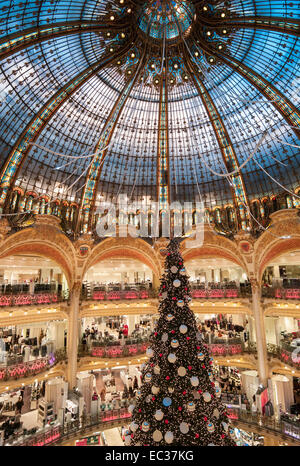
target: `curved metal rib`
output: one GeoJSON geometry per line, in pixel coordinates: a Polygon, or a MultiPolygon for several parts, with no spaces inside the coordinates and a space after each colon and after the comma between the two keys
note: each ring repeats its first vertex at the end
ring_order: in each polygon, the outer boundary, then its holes
{"type": "Polygon", "coordinates": [[[146,50],[144,53],[139,63],[137,71],[132,78],[127,81],[120,94],[111,111],[101,132],[100,138],[95,148],[96,155],[94,157],[86,179],[86,181],[82,196],[81,207],[80,209],[83,213],[83,219],[82,232],[86,233],[91,222],[95,204],[97,186],[101,175],[104,160],[109,149],[101,150],[108,145],[109,145],[118,121],[128,98],[139,76],[141,70],[144,65],[146,50]]]}
{"type": "Polygon", "coordinates": [[[45,126],[55,113],[68,98],[76,91],[89,79],[102,69],[121,57],[128,52],[132,45],[130,40],[118,51],[110,56],[103,57],[98,61],[76,76],[52,96],[34,117],[26,127],[18,139],[9,155],[1,175],[0,186],[3,190],[0,199],[0,206],[4,204],[7,194],[7,187],[12,184],[21,166],[31,147],[30,143],[34,142],[45,126]]]}
{"type": "MultiPolygon", "coordinates": [[[[229,172],[238,169],[239,165],[237,157],[232,143],[223,121],[211,97],[203,83],[198,78],[194,72],[189,59],[187,59],[186,62],[187,69],[195,86],[198,91],[209,118],[214,130],[223,159],[226,168],[229,172]]],[[[250,214],[249,216],[250,207],[243,178],[241,173],[229,177],[231,178],[232,184],[231,189],[234,203],[237,208],[241,202],[248,207],[249,211],[245,213],[248,223],[252,225],[250,214]]]]}
{"type": "Polygon", "coordinates": [[[300,136],[300,112],[279,90],[256,72],[235,58],[224,53],[221,53],[209,47],[203,39],[199,38],[199,44],[205,52],[216,57],[235,71],[241,75],[262,94],[269,100],[271,101],[274,106],[280,113],[286,121],[293,129],[293,130],[298,137],[300,136]]]}
{"type": "Polygon", "coordinates": [[[0,40],[0,60],[2,60],[17,52],[46,40],[49,40],[57,37],[87,32],[123,31],[129,26],[129,23],[114,23],[108,24],[95,21],[90,21],[86,22],[82,21],[73,21],[69,22],[56,23],[30,28],[25,30],[20,33],[18,32],[11,34],[0,40]]]}
{"type": "Polygon", "coordinates": [[[223,18],[219,22],[214,19],[205,18],[201,18],[201,23],[209,26],[216,29],[222,28],[222,30],[225,26],[234,27],[250,28],[274,31],[297,36],[300,36],[300,30],[299,21],[290,18],[276,17],[252,16],[246,17],[239,17],[223,18]]]}

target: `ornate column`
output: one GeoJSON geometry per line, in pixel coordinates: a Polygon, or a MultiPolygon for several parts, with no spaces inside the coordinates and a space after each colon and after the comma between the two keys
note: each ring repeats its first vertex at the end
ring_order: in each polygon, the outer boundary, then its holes
{"type": "Polygon", "coordinates": [[[256,336],[256,341],[258,361],[258,372],[260,381],[265,387],[267,386],[268,374],[267,351],[264,318],[261,305],[261,287],[256,279],[251,279],[252,295],[252,308],[254,319],[255,328],[256,336]]]}
{"type": "Polygon", "coordinates": [[[159,277],[155,274],[153,272],[153,276],[152,285],[153,290],[158,290],[160,285],[160,281],[159,277]]]}
{"type": "Polygon", "coordinates": [[[69,390],[76,386],[77,361],[78,341],[78,335],[79,305],[81,286],[81,282],[76,282],[73,286],[70,295],[70,303],[68,325],[67,351],[68,355],[67,378],[69,385],[69,390]]]}

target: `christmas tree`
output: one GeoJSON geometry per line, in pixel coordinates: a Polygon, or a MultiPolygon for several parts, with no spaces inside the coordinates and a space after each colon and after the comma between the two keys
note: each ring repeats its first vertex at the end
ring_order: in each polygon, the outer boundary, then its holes
{"type": "Polygon", "coordinates": [[[182,258],[178,249],[178,243],[176,239],[172,239],[168,245],[165,266],[165,272],[161,281],[160,292],[159,319],[155,330],[150,339],[150,346],[147,351],[149,358],[142,371],[142,388],[138,391],[135,405],[131,405],[132,419],[130,429],[125,437],[125,443],[134,446],[148,446],[181,445],[186,446],[199,445],[234,446],[233,431],[230,429],[226,411],[220,400],[221,392],[218,383],[213,381],[212,366],[212,360],[198,330],[193,312],[189,309],[190,289],[182,258]]]}

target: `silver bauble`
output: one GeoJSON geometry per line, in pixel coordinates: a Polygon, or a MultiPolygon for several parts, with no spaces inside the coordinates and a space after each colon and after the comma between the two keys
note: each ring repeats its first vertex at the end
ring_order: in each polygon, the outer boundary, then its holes
{"type": "Polygon", "coordinates": [[[171,444],[173,442],[174,436],[172,432],[168,431],[167,431],[164,437],[166,442],[166,443],[171,444]]]}
{"type": "Polygon", "coordinates": [[[154,354],[153,349],[149,347],[148,349],[147,347],[146,354],[147,356],[151,358],[153,355],[154,354]]]}
{"type": "Polygon", "coordinates": [[[131,421],[130,428],[130,429],[132,432],[136,432],[136,431],[138,428],[138,424],[133,421],[132,423],[131,421]]]}
{"type": "Polygon", "coordinates": [[[180,325],[179,329],[180,333],[185,334],[188,330],[187,326],[183,324],[181,325],[180,325]]]}
{"type": "Polygon", "coordinates": [[[177,279],[173,281],[173,286],[177,288],[180,287],[181,283],[181,281],[177,279]]]}
{"type": "Polygon", "coordinates": [[[161,431],[157,430],[156,429],[153,433],[153,437],[152,435],[154,441],[157,442],[161,441],[163,437],[161,431]]]}
{"type": "Polygon", "coordinates": [[[168,361],[171,363],[175,363],[177,359],[176,355],[174,353],[170,353],[168,356],[168,361]]]}
{"type": "Polygon", "coordinates": [[[185,434],[188,433],[189,429],[189,425],[185,422],[181,422],[183,423],[180,423],[179,428],[181,433],[185,434]]]}
{"type": "Polygon", "coordinates": [[[203,398],[206,403],[207,401],[207,403],[211,401],[211,396],[209,392],[204,392],[203,394],[203,398]]]}
{"type": "Polygon", "coordinates": [[[175,274],[176,272],[177,274],[178,268],[176,266],[172,266],[170,270],[171,270],[171,272],[175,274]]]}
{"type": "Polygon", "coordinates": [[[165,342],[168,340],[168,333],[163,333],[163,334],[161,338],[162,341],[165,342]]]}
{"type": "Polygon", "coordinates": [[[160,368],[157,364],[155,367],[154,365],[154,374],[159,375],[160,373],[160,368]]]}
{"type": "Polygon", "coordinates": [[[196,376],[192,376],[190,379],[192,386],[194,386],[194,387],[199,385],[199,378],[196,376]]]}
{"type": "Polygon", "coordinates": [[[218,419],[220,415],[220,413],[218,409],[216,407],[213,412],[213,416],[218,419]]]}
{"type": "Polygon", "coordinates": [[[164,415],[163,411],[161,410],[157,410],[154,415],[155,419],[159,421],[161,421],[163,419],[164,415]]]}
{"type": "Polygon", "coordinates": [[[186,369],[182,366],[181,365],[178,369],[178,371],[177,371],[179,376],[184,377],[186,374],[186,369]]]}
{"type": "Polygon", "coordinates": [[[156,386],[152,386],[151,390],[154,395],[158,394],[160,390],[160,388],[156,386]]]}

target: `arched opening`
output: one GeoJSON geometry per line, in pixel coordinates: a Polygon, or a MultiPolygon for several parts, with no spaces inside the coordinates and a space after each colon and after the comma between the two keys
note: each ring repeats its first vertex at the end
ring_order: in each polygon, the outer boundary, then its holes
{"type": "Polygon", "coordinates": [[[297,355],[293,361],[293,353],[300,344],[300,322],[297,313],[298,303],[300,299],[300,245],[294,249],[290,240],[283,244],[280,252],[274,247],[269,252],[264,262],[264,267],[261,280],[262,294],[263,298],[272,298],[277,301],[271,312],[265,316],[266,341],[270,352],[274,351],[285,362],[292,365],[299,364],[297,355]]]}
{"type": "Polygon", "coordinates": [[[64,357],[67,343],[67,321],[65,314],[59,310],[60,302],[67,299],[69,294],[68,283],[64,272],[58,263],[47,257],[26,253],[18,253],[15,249],[15,254],[1,258],[0,277],[0,327],[1,361],[0,380],[4,378],[9,379],[19,373],[21,363],[23,376],[36,374],[50,368],[59,360],[64,357]],[[10,320],[6,319],[9,314],[10,320]]]}

